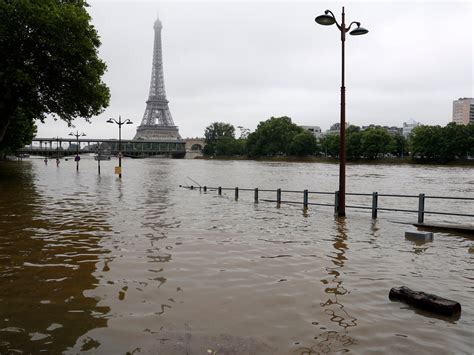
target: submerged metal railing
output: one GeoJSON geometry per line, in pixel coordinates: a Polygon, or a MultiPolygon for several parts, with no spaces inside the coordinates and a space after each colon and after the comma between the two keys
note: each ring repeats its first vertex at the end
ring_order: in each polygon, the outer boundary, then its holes
{"type": "MultiPolygon", "coordinates": [[[[474,202],[474,197],[459,197],[437,196],[428,196],[423,193],[416,195],[394,194],[383,194],[376,192],[371,193],[346,193],[347,196],[360,196],[371,197],[371,205],[346,205],[346,208],[367,210],[371,211],[373,220],[378,217],[378,211],[392,211],[410,213],[417,213],[418,217],[418,223],[424,223],[425,214],[470,217],[474,217],[474,214],[434,211],[426,210],[425,203],[427,199],[438,200],[457,200],[470,201],[474,202]],[[379,197],[418,199],[418,209],[391,208],[379,206],[379,197]]],[[[317,206],[334,207],[334,212],[338,213],[338,197],[339,191],[332,192],[300,190],[264,189],[252,188],[240,188],[198,186],[188,185],[190,186],[180,185],[180,187],[186,188],[192,190],[197,190],[205,192],[212,191],[217,191],[218,195],[222,195],[222,191],[234,191],[235,200],[239,200],[239,192],[253,192],[254,196],[254,203],[259,203],[259,201],[272,202],[276,202],[278,207],[281,204],[302,204],[304,209],[308,209],[311,206],[317,206]],[[310,202],[309,195],[334,195],[334,203],[326,203],[310,202]],[[286,200],[282,199],[282,193],[289,194],[302,194],[303,199],[298,201],[292,200],[286,200]],[[262,199],[258,196],[260,192],[269,193],[276,193],[276,199],[262,199]]]]}

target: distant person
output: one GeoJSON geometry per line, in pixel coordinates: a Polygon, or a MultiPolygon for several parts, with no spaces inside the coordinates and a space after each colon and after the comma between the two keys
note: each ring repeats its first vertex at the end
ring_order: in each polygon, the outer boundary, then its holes
{"type": "Polygon", "coordinates": [[[57,167],[59,167],[60,161],[60,159],[58,158],[56,158],[56,163],[57,167]]]}
{"type": "Polygon", "coordinates": [[[77,162],[81,160],[79,159],[81,159],[79,155],[77,155],[75,157],[75,161],[77,162]]]}
{"type": "Polygon", "coordinates": [[[48,159],[46,156],[44,160],[45,165],[49,164],[48,163],[48,159]]]}

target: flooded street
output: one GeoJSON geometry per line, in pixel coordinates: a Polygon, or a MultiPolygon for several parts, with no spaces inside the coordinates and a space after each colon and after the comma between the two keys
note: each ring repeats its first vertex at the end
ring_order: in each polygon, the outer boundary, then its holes
{"type": "MultiPolygon", "coordinates": [[[[377,220],[371,220],[370,211],[348,209],[346,219],[335,218],[331,207],[313,206],[304,214],[301,205],[282,205],[279,209],[271,202],[253,203],[253,192],[242,191],[238,202],[230,189],[219,196],[216,191],[192,191],[178,187],[197,183],[209,186],[322,191],[335,192],[338,182],[338,164],[148,159],[123,161],[123,178],[121,182],[113,173],[114,161],[101,163],[101,176],[97,176],[97,161],[83,158],[78,173],[74,162],[62,160],[59,169],[52,160],[47,167],[40,158],[0,165],[0,354],[22,353],[169,354],[317,354],[337,353],[470,354],[474,348],[474,267],[473,240],[457,234],[435,233],[434,242],[418,244],[404,239],[404,231],[412,227],[398,222],[415,222],[417,215],[381,211],[377,220]],[[462,314],[458,320],[436,317],[388,299],[389,288],[403,285],[461,302],[462,314]]],[[[347,191],[466,197],[474,195],[474,168],[397,165],[349,165],[347,171],[347,191]]],[[[473,214],[473,202],[428,200],[426,209],[473,214]]],[[[417,209],[417,200],[386,200],[380,197],[379,206],[417,209]]],[[[473,223],[472,218],[429,215],[425,220],[473,223]]],[[[348,204],[370,204],[370,199],[348,198],[348,204]]],[[[317,201],[333,203],[333,196],[329,196],[317,201]]],[[[261,198],[276,198],[262,193],[261,198]]]]}

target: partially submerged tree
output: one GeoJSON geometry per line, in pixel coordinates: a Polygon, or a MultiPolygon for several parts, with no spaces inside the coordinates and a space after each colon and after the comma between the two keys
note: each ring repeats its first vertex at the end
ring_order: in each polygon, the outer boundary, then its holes
{"type": "Polygon", "coordinates": [[[43,121],[49,115],[63,120],[70,124],[76,117],[82,117],[87,120],[103,111],[108,104],[110,95],[109,90],[101,80],[106,68],[105,63],[99,59],[97,52],[100,42],[97,32],[90,23],[91,18],[86,10],[87,4],[84,0],[44,0],[40,1],[20,0],[9,1],[1,0],[0,5],[0,143],[5,149],[6,138],[22,137],[17,143],[27,144],[35,120],[43,121]]]}

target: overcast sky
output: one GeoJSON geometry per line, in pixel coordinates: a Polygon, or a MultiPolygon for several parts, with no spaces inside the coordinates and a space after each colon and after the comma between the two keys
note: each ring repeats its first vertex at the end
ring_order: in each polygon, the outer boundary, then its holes
{"type": "Polygon", "coordinates": [[[162,37],[165,84],[171,114],[183,137],[203,136],[204,128],[214,121],[226,122],[254,130],[259,122],[274,116],[290,116],[295,124],[320,126],[324,130],[339,120],[341,42],[340,33],[335,26],[319,26],[313,18],[330,8],[340,19],[341,5],[346,7],[346,22],[357,21],[370,32],[365,36],[347,36],[346,52],[347,122],[358,125],[378,124],[400,126],[409,119],[432,125],[445,125],[452,119],[452,101],[460,97],[473,97],[473,6],[470,1],[366,2],[356,1],[334,2],[227,2],[90,1],[89,13],[103,43],[98,54],[107,64],[108,70],[103,79],[111,91],[110,106],[89,125],[80,119],[75,121],[76,128],[68,128],[64,122],[50,120],[38,126],[38,137],[64,136],[76,129],[92,138],[117,138],[118,128],[104,122],[109,118],[121,116],[132,120],[134,125],[123,126],[123,138],[132,138],[143,117],[150,84],[153,42],[153,24],[158,13],[163,24],[162,37]]]}

